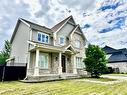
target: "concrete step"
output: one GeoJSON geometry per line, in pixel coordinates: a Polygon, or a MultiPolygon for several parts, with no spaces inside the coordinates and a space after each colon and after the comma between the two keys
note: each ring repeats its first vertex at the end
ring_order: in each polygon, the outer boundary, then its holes
{"type": "Polygon", "coordinates": [[[36,76],[26,76],[28,77],[23,80],[21,80],[22,82],[33,83],[39,82],[52,81],[60,80],[67,79],[73,79],[80,78],[82,77],[76,74],[70,74],[64,73],[66,74],[60,74],[62,75],[56,74],[48,74],[36,76]]]}
{"type": "Polygon", "coordinates": [[[80,78],[80,76],[76,74],[61,74],[60,77],[62,79],[71,79],[80,78]]]}
{"type": "Polygon", "coordinates": [[[27,79],[26,77],[25,81],[32,82],[33,81],[34,82],[47,81],[59,80],[60,79],[60,75],[56,74],[46,74],[48,75],[44,75],[34,76],[27,76],[27,79]]]}

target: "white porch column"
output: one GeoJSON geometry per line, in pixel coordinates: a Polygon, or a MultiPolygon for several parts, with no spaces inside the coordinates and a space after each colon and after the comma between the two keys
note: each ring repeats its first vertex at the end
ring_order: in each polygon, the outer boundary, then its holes
{"type": "Polygon", "coordinates": [[[36,58],[34,71],[34,76],[38,76],[39,74],[39,49],[36,49],[36,58]]]}
{"type": "Polygon", "coordinates": [[[76,58],[74,54],[73,56],[73,74],[77,74],[76,62],[76,58]]]}
{"type": "Polygon", "coordinates": [[[61,58],[62,54],[63,53],[59,52],[59,65],[58,70],[58,74],[62,74],[62,65],[61,58]]]}

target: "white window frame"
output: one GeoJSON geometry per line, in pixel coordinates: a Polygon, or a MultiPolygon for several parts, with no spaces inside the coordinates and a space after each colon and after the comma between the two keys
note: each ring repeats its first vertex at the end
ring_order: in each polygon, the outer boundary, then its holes
{"type": "Polygon", "coordinates": [[[49,66],[49,54],[48,53],[42,53],[40,52],[40,54],[39,54],[39,67],[43,69],[48,69],[48,66],[49,66]],[[40,56],[42,56],[45,57],[46,59],[44,59],[42,60],[40,59],[41,57],[40,56]],[[41,63],[41,61],[44,61],[44,63],[41,63]],[[46,64],[45,62],[47,62],[46,64]],[[47,57],[47,58],[46,57],[47,57]]]}
{"type": "Polygon", "coordinates": [[[81,41],[79,40],[75,40],[75,48],[81,48],[81,41]],[[77,45],[78,43],[79,45],[80,46],[77,45]]]}
{"type": "Polygon", "coordinates": [[[83,67],[83,62],[82,57],[76,57],[76,68],[82,69],[83,67]]]}
{"type": "Polygon", "coordinates": [[[38,32],[37,35],[37,41],[43,43],[49,43],[49,35],[41,32],[38,32]],[[41,41],[38,40],[38,34],[41,34],[41,41]],[[42,35],[45,35],[44,42],[42,42],[42,35]],[[48,36],[48,42],[46,42],[46,36],[48,36]]]}
{"type": "Polygon", "coordinates": [[[42,33],[40,32],[38,32],[37,35],[37,41],[39,42],[43,41],[42,40],[42,33]],[[38,39],[38,34],[41,34],[41,36],[40,41],[38,39]]]}
{"type": "Polygon", "coordinates": [[[65,37],[64,36],[60,36],[59,39],[59,44],[61,45],[65,45],[65,37]],[[61,38],[63,38],[64,39],[63,43],[61,43],[61,38]]]}

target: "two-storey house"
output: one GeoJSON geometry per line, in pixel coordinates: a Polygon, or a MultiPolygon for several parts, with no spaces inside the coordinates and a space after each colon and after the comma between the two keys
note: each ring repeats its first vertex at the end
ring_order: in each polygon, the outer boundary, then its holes
{"type": "Polygon", "coordinates": [[[42,80],[53,80],[61,78],[68,78],[64,76],[74,76],[85,75],[87,71],[84,71],[84,66],[83,59],[85,56],[85,40],[86,40],[84,35],[78,24],[76,24],[72,16],[69,16],[69,17],[60,22],[53,27],[51,29],[26,20],[21,18],[19,19],[18,20],[11,39],[12,48],[11,53],[11,61],[7,63],[9,64],[7,65],[12,65],[16,64],[21,63],[27,63],[27,74],[26,78],[29,79],[33,79],[38,77],[42,80]],[[13,60],[13,64],[12,63],[13,60]]]}

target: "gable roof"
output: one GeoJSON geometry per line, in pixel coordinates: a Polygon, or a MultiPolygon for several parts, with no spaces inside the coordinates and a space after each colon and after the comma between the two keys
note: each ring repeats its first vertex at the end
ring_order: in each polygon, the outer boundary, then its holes
{"type": "Polygon", "coordinates": [[[126,48],[120,49],[115,49],[108,46],[106,46],[102,49],[108,54],[112,54],[108,59],[109,64],[110,63],[121,62],[127,62],[127,49],[126,48]]]}
{"type": "Polygon", "coordinates": [[[73,33],[75,32],[79,34],[79,32],[76,32],[77,29],[81,30],[80,31],[80,35],[84,38],[82,39],[86,40],[85,36],[82,30],[81,29],[79,24],[78,23],[75,27],[70,33],[68,37],[70,36],[72,38],[73,33]]]}
{"type": "Polygon", "coordinates": [[[18,20],[15,27],[14,31],[10,40],[10,42],[11,44],[17,31],[19,25],[21,21],[21,20],[18,19],[18,20]]]}
{"type": "Polygon", "coordinates": [[[20,24],[20,22],[22,22],[26,25],[32,29],[45,32],[51,34],[52,34],[52,30],[44,26],[42,26],[38,24],[32,22],[24,19],[23,18],[19,18],[17,22],[13,33],[10,41],[11,44],[13,40],[17,30],[20,24]]]}
{"type": "Polygon", "coordinates": [[[86,38],[79,24],[78,23],[78,28],[76,28],[80,30],[82,35],[85,40],[86,40],[86,38]]]}
{"type": "Polygon", "coordinates": [[[103,47],[105,48],[101,48],[107,53],[105,54],[111,54],[119,51],[111,47],[107,46],[103,47]]]}
{"type": "MultiPolygon", "coordinates": [[[[75,23],[74,19],[73,19],[72,15],[63,20],[60,22],[53,27],[51,29],[44,26],[41,26],[41,25],[35,23],[22,18],[20,18],[18,20],[10,41],[12,43],[13,40],[16,33],[16,32],[18,28],[18,26],[19,26],[20,22],[22,22],[27,25],[27,26],[30,27],[31,29],[37,30],[37,31],[42,31],[49,34],[53,34],[55,32],[59,31],[69,20],[72,20],[74,23],[75,26],[77,26],[75,23]]],[[[84,33],[83,36],[85,38],[84,33]]],[[[82,33],[82,30],[80,29],[82,33]]],[[[69,23],[71,23],[71,21],[69,23]]],[[[73,23],[72,24],[73,24],[73,23]]],[[[79,26],[79,25],[78,25],[79,26]]],[[[80,27],[79,27],[80,28],[80,27]]]]}
{"type": "Polygon", "coordinates": [[[42,26],[33,22],[26,20],[22,18],[19,18],[29,24],[32,29],[45,32],[47,33],[51,33],[54,32],[50,29],[44,26],[42,26]]]}
{"type": "Polygon", "coordinates": [[[65,53],[67,51],[70,51],[74,53],[77,53],[73,46],[70,44],[66,46],[61,47],[65,49],[65,53]]]}
{"type": "Polygon", "coordinates": [[[54,32],[55,32],[59,29],[71,18],[74,19],[72,18],[74,17],[70,16],[68,17],[57,24],[50,29],[54,32]]]}
{"type": "Polygon", "coordinates": [[[123,54],[124,53],[116,52],[118,53],[114,53],[109,57],[108,61],[109,63],[122,62],[127,62],[127,55],[123,54]]]}
{"type": "Polygon", "coordinates": [[[127,49],[125,48],[121,49],[119,49],[117,50],[123,53],[123,54],[127,54],[127,49]]]}

